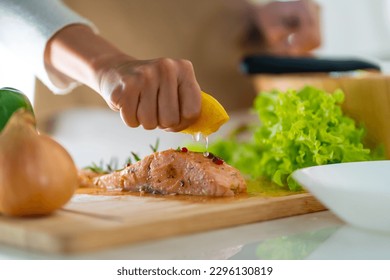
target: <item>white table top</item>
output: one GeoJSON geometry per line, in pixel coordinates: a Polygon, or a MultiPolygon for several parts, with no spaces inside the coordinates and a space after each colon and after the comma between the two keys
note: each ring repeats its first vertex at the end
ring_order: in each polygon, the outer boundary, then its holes
{"type": "Polygon", "coordinates": [[[97,251],[88,253],[69,255],[58,255],[27,251],[0,244],[0,259],[130,259],[146,260],[157,259],[163,260],[188,259],[222,260],[229,259],[249,260],[264,259],[270,260],[297,259],[337,260],[346,259],[356,260],[363,259],[390,259],[390,234],[371,232],[347,226],[329,211],[324,211],[315,213],[234,227],[146,242],[97,251]]]}

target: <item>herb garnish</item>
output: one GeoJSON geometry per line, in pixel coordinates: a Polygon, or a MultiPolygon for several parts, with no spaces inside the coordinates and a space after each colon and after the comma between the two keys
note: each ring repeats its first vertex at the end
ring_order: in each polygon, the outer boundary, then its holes
{"type": "MultiPolygon", "coordinates": [[[[104,174],[110,173],[114,171],[118,171],[132,164],[133,162],[132,158],[133,158],[135,162],[140,161],[141,157],[136,153],[132,151],[130,152],[131,156],[128,157],[125,162],[123,166],[125,167],[121,168],[118,168],[118,159],[113,157],[114,158],[111,158],[109,163],[107,164],[104,163],[102,159],[99,164],[99,165],[93,162],[90,166],[85,167],[82,169],[87,169],[97,173],[104,174]]],[[[153,152],[157,152],[159,147],[159,138],[157,138],[154,147],[153,145],[149,145],[149,146],[153,152]]]]}

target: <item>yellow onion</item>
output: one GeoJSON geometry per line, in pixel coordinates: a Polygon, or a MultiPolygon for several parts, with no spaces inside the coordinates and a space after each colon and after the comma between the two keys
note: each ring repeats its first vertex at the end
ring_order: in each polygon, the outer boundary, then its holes
{"type": "Polygon", "coordinates": [[[62,146],[47,135],[39,134],[35,128],[35,118],[31,113],[22,109],[14,113],[3,130],[0,135],[0,213],[12,216],[23,216],[48,214],[61,207],[69,201],[78,185],[77,169],[70,155],[62,146]]]}

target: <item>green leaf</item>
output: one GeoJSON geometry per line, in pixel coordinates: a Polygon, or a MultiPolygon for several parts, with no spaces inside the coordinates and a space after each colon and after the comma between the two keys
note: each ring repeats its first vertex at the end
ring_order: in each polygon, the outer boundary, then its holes
{"type": "Polygon", "coordinates": [[[341,105],[344,100],[344,94],[340,89],[331,94],[316,88],[307,86],[299,90],[288,90],[284,92],[277,91],[260,93],[255,99],[253,109],[259,117],[261,125],[256,127],[250,126],[253,137],[246,141],[239,140],[237,135],[228,139],[219,139],[210,146],[211,152],[220,156],[228,163],[236,167],[243,173],[253,178],[266,177],[281,186],[287,186],[294,191],[302,189],[290,176],[293,171],[302,168],[317,165],[378,159],[384,159],[383,149],[376,149],[374,153],[364,147],[363,142],[365,131],[364,127],[358,126],[353,119],[343,115],[341,105]]]}

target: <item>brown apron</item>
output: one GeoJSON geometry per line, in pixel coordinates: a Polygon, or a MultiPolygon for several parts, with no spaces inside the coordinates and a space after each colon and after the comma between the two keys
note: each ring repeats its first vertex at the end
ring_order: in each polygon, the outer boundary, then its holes
{"type": "MultiPolygon", "coordinates": [[[[239,62],[243,55],[239,42],[246,28],[247,20],[244,11],[246,7],[244,0],[160,0],[81,0],[68,0],[64,2],[81,15],[94,22],[102,36],[106,38],[128,54],[140,59],[150,59],[160,57],[182,58],[192,61],[196,75],[202,89],[216,97],[229,112],[250,107],[256,92],[249,78],[239,72],[239,62]]],[[[97,93],[85,86],[80,86],[67,95],[55,95],[39,82],[36,87],[35,106],[36,114],[41,127],[55,115],[64,110],[77,107],[107,107],[106,103],[97,93]]]]}

